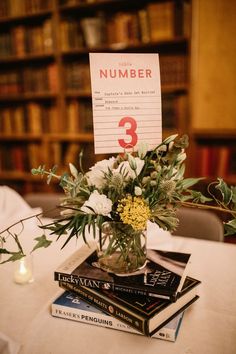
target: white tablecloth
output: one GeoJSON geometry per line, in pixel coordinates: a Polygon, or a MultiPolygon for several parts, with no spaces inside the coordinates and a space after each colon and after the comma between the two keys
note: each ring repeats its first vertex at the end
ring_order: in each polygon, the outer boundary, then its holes
{"type": "MultiPolygon", "coordinates": [[[[54,268],[63,261],[78,245],[73,242],[61,252],[59,243],[55,243],[46,249],[36,251],[33,256],[35,282],[25,285],[18,285],[13,282],[13,263],[0,265],[0,333],[10,338],[20,354],[118,354],[122,353],[149,354],[159,353],[164,354],[236,354],[236,245],[227,244],[174,236],[172,237],[162,232],[160,236],[155,228],[149,231],[148,240],[148,246],[157,248],[160,240],[160,247],[167,249],[193,253],[188,274],[202,281],[199,290],[200,299],[189,308],[185,313],[177,340],[173,343],[100,327],[52,317],[50,313],[49,307],[59,290],[58,285],[53,279],[54,268]]],[[[40,235],[39,230],[35,228],[30,230],[26,229],[23,236],[27,244],[31,243],[32,238],[40,235]]]]}

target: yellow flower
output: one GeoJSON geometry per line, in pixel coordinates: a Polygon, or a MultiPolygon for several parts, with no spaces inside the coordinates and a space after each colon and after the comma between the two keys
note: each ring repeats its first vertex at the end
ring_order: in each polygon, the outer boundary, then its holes
{"type": "Polygon", "coordinates": [[[117,208],[117,212],[119,213],[121,220],[123,223],[128,224],[132,226],[134,230],[139,230],[144,229],[146,228],[146,224],[150,217],[151,213],[149,208],[143,198],[135,196],[128,195],[128,196],[120,200],[117,208]]]}

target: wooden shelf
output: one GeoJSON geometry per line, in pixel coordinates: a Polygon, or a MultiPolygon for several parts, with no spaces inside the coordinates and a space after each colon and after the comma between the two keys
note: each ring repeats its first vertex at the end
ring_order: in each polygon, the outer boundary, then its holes
{"type": "Polygon", "coordinates": [[[108,9],[114,9],[117,11],[124,7],[125,6],[128,8],[136,8],[139,6],[145,5],[147,3],[151,1],[149,0],[139,0],[139,2],[132,2],[134,1],[129,2],[126,0],[96,0],[98,1],[88,2],[83,2],[76,4],[67,5],[59,6],[59,11],[62,13],[71,13],[72,11],[91,10],[95,11],[98,10],[103,9],[101,10],[108,9]]]}
{"type": "Polygon", "coordinates": [[[87,92],[74,90],[75,91],[71,90],[70,91],[66,91],[65,93],[65,97],[68,98],[86,98],[91,99],[91,92],[87,92]]]}
{"type": "Polygon", "coordinates": [[[8,171],[4,172],[1,172],[0,175],[0,180],[10,180],[14,181],[17,180],[24,181],[37,182],[41,179],[37,177],[39,176],[34,176],[30,173],[25,172],[13,171],[8,171]]]}
{"type": "Polygon", "coordinates": [[[29,13],[15,16],[4,17],[0,17],[0,26],[3,24],[14,24],[18,22],[25,22],[30,21],[36,19],[42,19],[47,18],[47,17],[52,15],[53,11],[52,9],[50,10],[44,10],[33,13],[29,13]]]}
{"type": "Polygon", "coordinates": [[[48,135],[48,141],[52,141],[69,142],[93,142],[94,140],[93,134],[91,133],[87,133],[65,134],[61,133],[63,134],[54,134],[48,135]]]}
{"type": "Polygon", "coordinates": [[[236,129],[234,130],[214,130],[214,128],[212,128],[208,130],[204,129],[205,130],[193,130],[192,134],[195,139],[203,139],[212,140],[223,139],[223,140],[227,139],[234,140],[234,138],[236,142],[236,129]]]}
{"type": "Polygon", "coordinates": [[[8,142],[15,141],[19,141],[17,142],[24,141],[41,141],[42,139],[42,134],[33,134],[29,133],[21,134],[5,134],[1,133],[0,136],[0,140],[3,141],[10,141],[8,142]]]}
{"type": "Polygon", "coordinates": [[[54,53],[38,53],[36,54],[26,54],[23,56],[16,57],[14,56],[10,57],[0,58],[0,64],[9,64],[22,63],[35,62],[39,61],[41,62],[50,60],[50,61],[55,59],[54,53]]]}
{"type": "Polygon", "coordinates": [[[4,102],[3,103],[7,102],[16,101],[20,102],[31,101],[54,100],[58,97],[57,96],[55,93],[42,92],[38,92],[36,93],[27,93],[15,94],[11,94],[5,95],[5,94],[0,96],[0,102],[4,102]]]}
{"type": "Polygon", "coordinates": [[[40,141],[44,140],[51,141],[63,141],[68,142],[72,141],[83,142],[93,142],[93,133],[80,133],[68,134],[62,133],[54,134],[56,133],[48,134],[36,134],[27,133],[23,134],[0,134],[0,137],[1,141],[40,141]]]}
{"type": "Polygon", "coordinates": [[[62,55],[64,59],[73,56],[82,55],[86,55],[90,52],[120,52],[124,51],[129,52],[139,51],[137,52],[148,50],[155,48],[157,50],[165,48],[176,50],[178,47],[178,51],[186,53],[188,49],[188,45],[189,39],[184,37],[176,37],[176,38],[165,40],[154,41],[147,43],[138,42],[136,43],[117,43],[94,47],[90,48],[84,47],[75,48],[64,50],[62,50],[62,55]]]}
{"type": "MultiPolygon", "coordinates": [[[[60,0],[52,0],[52,8],[35,12],[0,18],[0,46],[0,93],[0,137],[0,165],[7,170],[0,173],[0,181],[14,185],[19,184],[19,188],[32,191],[44,188],[45,180],[31,175],[30,171],[10,171],[16,166],[15,161],[21,169],[33,165],[45,165],[50,168],[56,163],[60,168],[77,158],[79,149],[84,149],[84,164],[89,168],[96,161],[105,156],[95,156],[93,148],[94,137],[92,130],[92,105],[89,74],[89,52],[108,52],[112,53],[121,52],[137,53],[158,52],[162,56],[178,56],[185,57],[188,62],[190,57],[188,34],[182,32],[174,33],[166,39],[156,40],[155,36],[150,37],[148,41],[141,39],[141,31],[135,39],[124,38],[118,40],[106,39],[103,43],[109,43],[91,48],[86,45],[86,38],[82,28],[71,29],[72,22],[77,25],[84,17],[97,17],[101,12],[105,15],[104,19],[114,17],[118,22],[117,14],[133,13],[137,17],[140,10],[146,11],[149,3],[167,2],[163,0],[104,0],[60,6],[60,0]],[[49,40],[52,44],[48,47],[40,46],[41,42],[30,50],[29,44],[26,39],[25,33],[29,31],[30,40],[35,44],[38,35],[45,39],[45,27],[49,22],[49,40]],[[69,65],[77,64],[87,64],[86,74],[81,73],[69,65]],[[76,85],[79,74],[86,81],[84,86],[76,85]],[[18,37],[20,41],[26,41],[21,44],[14,51],[14,44],[18,37]],[[77,124],[76,113],[81,119],[81,125],[77,124]],[[62,28],[70,27],[69,35],[66,28],[64,33],[62,28]],[[13,133],[16,122],[19,126],[13,133]],[[75,76],[71,78],[70,68],[75,76]],[[37,134],[30,133],[31,131],[42,132],[37,134]],[[40,89],[49,89],[43,93],[40,89]],[[27,133],[16,133],[23,130],[27,133]],[[5,40],[9,47],[5,48],[5,40]],[[36,125],[36,129],[32,129],[32,125],[36,125]],[[3,160],[1,153],[5,154],[3,160]],[[78,41],[73,40],[77,36],[78,41]],[[70,117],[72,111],[74,115],[70,117]]],[[[187,78],[183,83],[162,85],[162,94],[169,97],[167,110],[169,129],[164,129],[163,133],[164,137],[183,130],[183,123],[186,112],[181,108],[182,102],[178,99],[189,95],[189,83],[187,78]]],[[[182,0],[173,0],[176,6],[180,4],[182,0]]],[[[110,28],[105,20],[106,29],[110,28]]],[[[140,32],[141,22],[137,27],[140,32]]],[[[57,187],[52,185],[52,189],[57,187]]]]}

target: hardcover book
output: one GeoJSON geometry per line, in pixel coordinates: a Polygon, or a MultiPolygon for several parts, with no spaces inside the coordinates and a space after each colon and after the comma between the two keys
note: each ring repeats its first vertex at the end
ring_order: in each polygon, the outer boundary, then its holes
{"type": "Polygon", "coordinates": [[[199,298],[196,292],[196,288],[201,282],[193,278],[187,277],[182,290],[178,299],[176,302],[172,302],[154,297],[149,297],[131,294],[126,292],[113,291],[104,289],[95,289],[63,282],[59,282],[59,286],[66,290],[75,292],[81,299],[110,315],[118,319],[138,331],[147,336],[151,336],[158,331],[176,316],[183,311],[199,298]]]}
{"type": "MultiPolygon", "coordinates": [[[[140,334],[140,333],[128,325],[115,318],[110,315],[105,313],[92,305],[89,304],[81,299],[73,292],[65,291],[57,297],[53,302],[51,306],[51,312],[52,316],[76,321],[99,326],[113,329],[131,333],[140,334]]],[[[169,322],[161,329],[153,335],[153,338],[156,338],[174,342],[176,340],[179,330],[183,316],[183,312],[175,317],[169,322]]]]}
{"type": "Polygon", "coordinates": [[[187,267],[190,258],[190,254],[177,252],[172,252],[153,250],[149,249],[147,252],[147,261],[145,267],[134,273],[129,274],[129,276],[124,276],[106,272],[99,268],[96,249],[96,244],[91,243],[90,247],[85,245],[69,257],[54,273],[54,280],[94,288],[103,288],[115,291],[120,291],[137,295],[153,296],[174,301],[176,300],[186,277],[187,267]]]}

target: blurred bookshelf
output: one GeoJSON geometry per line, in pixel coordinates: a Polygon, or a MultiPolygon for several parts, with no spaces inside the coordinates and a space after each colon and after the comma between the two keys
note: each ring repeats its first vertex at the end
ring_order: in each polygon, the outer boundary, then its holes
{"type": "Polygon", "coordinates": [[[215,180],[219,177],[223,178],[228,183],[234,185],[236,184],[236,138],[235,134],[233,130],[221,130],[220,132],[212,129],[211,131],[205,131],[203,130],[195,131],[194,135],[194,139],[197,145],[196,154],[198,155],[199,163],[195,165],[195,170],[194,172],[196,176],[204,176],[211,180],[215,180]]]}
{"type": "Polygon", "coordinates": [[[105,156],[93,154],[93,141],[92,107],[88,53],[93,52],[150,52],[159,53],[161,77],[162,95],[163,133],[164,137],[176,133],[189,133],[189,115],[190,71],[191,53],[190,49],[191,37],[191,1],[179,0],[140,0],[136,2],[129,0],[78,1],[74,0],[2,0],[0,6],[0,183],[16,187],[21,194],[48,189],[54,191],[56,185],[46,186],[45,182],[30,175],[30,168],[45,164],[48,169],[56,164],[63,170],[69,161],[78,166],[79,152],[84,149],[84,170],[105,156]]]}
{"type": "Polygon", "coordinates": [[[236,2],[226,2],[222,0],[217,0],[213,2],[201,1],[196,0],[192,2],[192,15],[191,58],[191,103],[190,138],[192,142],[191,155],[192,164],[191,167],[191,175],[206,176],[206,182],[214,180],[218,177],[222,177],[230,185],[236,185],[236,168],[235,164],[236,158],[236,119],[235,82],[236,68],[235,64],[236,42],[232,37],[232,33],[236,33],[236,23],[233,19],[233,15],[236,10],[236,2]]]}

